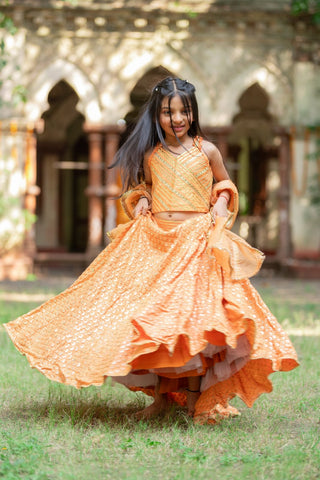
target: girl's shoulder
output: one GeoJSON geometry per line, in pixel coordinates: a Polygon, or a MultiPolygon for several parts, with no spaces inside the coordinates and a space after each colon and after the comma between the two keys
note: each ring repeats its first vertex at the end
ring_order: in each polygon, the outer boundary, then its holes
{"type": "Polygon", "coordinates": [[[149,158],[157,147],[153,147],[149,148],[145,153],[144,156],[145,160],[148,160],[149,158]]]}
{"type": "Polygon", "coordinates": [[[144,157],[144,161],[148,163],[146,164],[150,164],[150,162],[154,154],[158,149],[161,145],[159,142],[156,146],[150,148],[145,152],[144,157]]]}
{"type": "Polygon", "coordinates": [[[219,150],[214,143],[204,139],[202,139],[202,149],[203,151],[210,161],[214,161],[221,158],[221,154],[219,150]]]}
{"type": "Polygon", "coordinates": [[[206,150],[207,152],[214,153],[218,151],[218,149],[215,144],[205,139],[202,139],[202,148],[206,150]]]}
{"type": "Polygon", "coordinates": [[[145,152],[143,164],[144,168],[145,175],[147,183],[151,183],[151,173],[150,169],[151,161],[153,157],[154,154],[159,147],[160,144],[159,144],[154,147],[152,147],[145,152]]]}

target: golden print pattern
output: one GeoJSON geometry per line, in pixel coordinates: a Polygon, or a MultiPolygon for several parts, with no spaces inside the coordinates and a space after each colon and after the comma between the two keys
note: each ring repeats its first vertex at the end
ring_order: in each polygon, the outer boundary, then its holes
{"type": "Polygon", "coordinates": [[[102,384],[107,376],[112,376],[133,389],[154,389],[157,373],[163,377],[162,390],[175,398],[186,387],[185,376],[202,374],[202,392],[196,405],[195,422],[215,422],[217,418],[236,414],[227,404],[229,399],[238,394],[249,407],[261,393],[271,391],[272,385],[268,377],[273,371],[289,371],[298,365],[295,351],[288,337],[247,279],[233,280],[212,255],[207,254],[207,239],[211,221],[209,213],[167,227],[158,225],[151,214],[141,216],[113,230],[112,242],[68,289],[39,307],[5,326],[16,347],[27,357],[32,367],[36,368],[52,380],[80,387],[102,384]]]}
{"type": "Polygon", "coordinates": [[[191,149],[186,151],[180,155],[176,155],[165,149],[160,145],[157,146],[149,159],[149,163],[152,177],[152,209],[153,213],[165,211],[184,211],[203,212],[205,213],[209,211],[213,177],[210,165],[208,159],[201,149],[201,138],[197,136],[191,149]]]}

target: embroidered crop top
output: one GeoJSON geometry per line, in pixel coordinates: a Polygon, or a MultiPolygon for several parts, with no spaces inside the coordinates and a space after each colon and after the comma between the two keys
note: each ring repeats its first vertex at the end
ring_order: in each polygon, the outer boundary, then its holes
{"type": "Polygon", "coordinates": [[[202,137],[196,137],[192,147],[178,156],[165,149],[161,144],[157,145],[149,158],[149,164],[152,180],[152,211],[155,213],[166,211],[186,211],[203,212],[207,213],[209,211],[213,180],[213,174],[207,157],[201,149],[202,137]]]}

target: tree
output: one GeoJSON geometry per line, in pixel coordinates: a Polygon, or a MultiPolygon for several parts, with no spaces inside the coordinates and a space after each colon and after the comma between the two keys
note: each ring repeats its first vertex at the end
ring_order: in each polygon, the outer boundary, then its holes
{"type": "MultiPolygon", "coordinates": [[[[2,12],[0,12],[0,89],[6,81],[10,80],[10,76],[6,76],[4,73],[4,68],[7,66],[9,58],[9,53],[7,48],[5,39],[7,35],[16,35],[17,29],[14,24],[13,20],[2,12]]],[[[15,85],[12,90],[11,99],[11,103],[15,106],[22,102],[26,103],[26,89],[21,85],[15,85]]],[[[0,108],[4,106],[5,103],[1,97],[0,100],[0,108]]]]}
{"type": "MultiPolygon", "coordinates": [[[[6,152],[3,150],[0,159],[0,256],[4,255],[22,244],[26,233],[35,221],[36,217],[30,212],[24,208],[23,202],[25,191],[25,183],[23,167],[18,165],[16,153],[8,148],[6,152]]],[[[14,67],[10,66],[10,51],[7,43],[9,36],[15,36],[18,31],[11,17],[0,11],[0,89],[7,84],[13,84],[9,100],[3,100],[3,96],[0,94],[0,118],[3,117],[3,111],[9,108],[9,112],[18,106],[27,101],[27,92],[25,87],[19,82],[14,84],[11,71],[19,70],[19,66],[14,67]]],[[[66,4],[75,4],[77,0],[64,0],[66,4]]],[[[8,136],[13,137],[18,133],[13,129],[8,136]]]]}
{"type": "Polygon", "coordinates": [[[294,15],[310,14],[312,17],[314,23],[318,25],[320,25],[320,0],[293,0],[292,3],[292,11],[294,15]]]}

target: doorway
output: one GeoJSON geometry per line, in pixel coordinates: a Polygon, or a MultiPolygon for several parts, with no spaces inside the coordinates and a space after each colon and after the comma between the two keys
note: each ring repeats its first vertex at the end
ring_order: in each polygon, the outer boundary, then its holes
{"type": "Polygon", "coordinates": [[[271,255],[275,255],[277,251],[279,242],[279,225],[278,192],[280,185],[279,160],[279,149],[275,132],[275,120],[269,112],[269,98],[267,92],[256,82],[246,90],[239,98],[240,112],[233,117],[231,132],[228,140],[229,146],[228,150],[229,162],[233,166],[232,177],[239,190],[239,216],[237,222],[238,233],[256,247],[271,255]]]}
{"type": "Polygon", "coordinates": [[[88,228],[88,202],[85,190],[88,184],[88,144],[87,137],[83,129],[85,118],[76,108],[79,98],[76,92],[65,80],[61,80],[50,91],[48,97],[49,108],[42,114],[43,130],[37,137],[37,183],[41,190],[37,204],[36,242],[38,251],[65,252],[84,252],[87,244],[88,228]]]}

